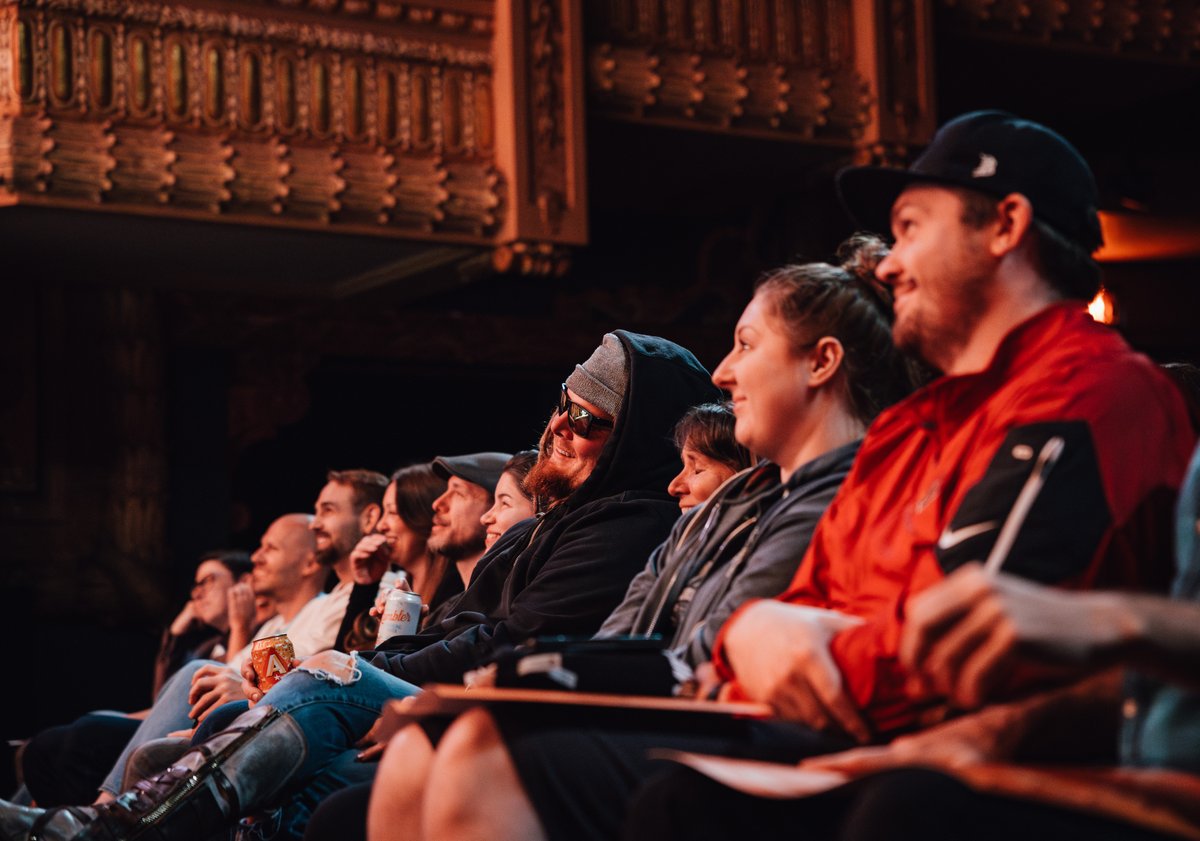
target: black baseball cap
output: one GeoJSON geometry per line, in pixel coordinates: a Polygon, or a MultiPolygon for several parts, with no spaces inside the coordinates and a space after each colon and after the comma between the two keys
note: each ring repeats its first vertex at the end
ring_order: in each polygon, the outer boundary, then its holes
{"type": "Polygon", "coordinates": [[[471,454],[452,456],[438,456],[432,462],[433,471],[442,478],[457,477],[482,487],[493,493],[506,463],[511,459],[511,454],[500,452],[481,452],[471,454]]]}
{"type": "Polygon", "coordinates": [[[1060,135],[1042,125],[999,111],[977,111],[957,117],[940,128],[927,148],[907,170],[876,167],[849,167],[838,173],[837,183],[840,199],[858,226],[879,233],[889,232],[892,203],[906,187],[918,183],[942,184],[975,190],[999,198],[1014,192],[1028,197],[1035,216],[1069,240],[1092,252],[1103,243],[1097,211],[1098,192],[1092,172],[1078,151],[1060,135]]]}

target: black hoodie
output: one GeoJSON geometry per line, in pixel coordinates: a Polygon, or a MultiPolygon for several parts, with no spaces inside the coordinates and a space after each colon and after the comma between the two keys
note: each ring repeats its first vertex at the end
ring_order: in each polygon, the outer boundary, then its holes
{"type": "Polygon", "coordinates": [[[665,488],[680,466],[671,436],[674,425],[690,407],[719,398],[707,372],[688,350],[661,338],[615,330],[626,351],[630,374],[622,405],[592,473],[575,492],[544,515],[513,527],[485,556],[452,615],[437,628],[401,643],[409,652],[376,651],[367,661],[413,683],[458,682],[466,671],[483,663],[499,646],[517,644],[537,635],[591,635],[621,600],[633,576],[641,570],[653,550],[666,538],[680,510],[665,488]]]}

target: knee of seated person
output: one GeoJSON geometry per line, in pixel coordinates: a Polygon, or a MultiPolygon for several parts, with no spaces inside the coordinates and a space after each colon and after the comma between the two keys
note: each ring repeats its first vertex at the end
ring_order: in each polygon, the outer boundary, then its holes
{"type": "Polygon", "coordinates": [[[379,775],[391,780],[396,780],[417,777],[424,778],[428,773],[433,760],[434,748],[422,727],[416,724],[410,724],[390,739],[380,760],[379,775]]]}
{"type": "Polygon", "coordinates": [[[438,747],[438,761],[443,764],[451,762],[472,761],[479,756],[480,751],[502,743],[495,721],[486,708],[477,707],[460,714],[443,737],[438,747]]]}
{"type": "Polygon", "coordinates": [[[454,833],[478,820],[487,820],[485,801],[501,795],[504,788],[502,774],[495,768],[496,754],[490,749],[501,745],[497,729],[491,715],[484,708],[475,708],[460,715],[439,743],[429,781],[426,787],[427,797],[424,806],[425,825],[431,837],[452,837],[454,833]],[[487,792],[481,792],[474,780],[488,779],[487,792]]]}
{"type": "Polygon", "coordinates": [[[304,700],[306,695],[315,688],[323,690],[330,685],[344,687],[356,683],[361,677],[361,672],[352,656],[340,652],[329,650],[305,659],[300,666],[286,674],[263,697],[262,703],[284,709],[304,700]]]}

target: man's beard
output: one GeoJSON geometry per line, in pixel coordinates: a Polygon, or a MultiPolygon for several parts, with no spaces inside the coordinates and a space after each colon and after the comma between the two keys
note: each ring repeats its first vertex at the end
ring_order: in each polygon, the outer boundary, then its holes
{"type": "Polygon", "coordinates": [[[341,541],[334,535],[330,534],[330,542],[324,549],[318,550],[315,554],[316,561],[323,566],[330,567],[347,558],[362,535],[360,534],[349,541],[341,541]],[[347,542],[350,545],[343,545],[347,542]]]}
{"type": "Polygon", "coordinates": [[[523,487],[537,502],[540,507],[547,507],[568,497],[576,490],[573,477],[566,475],[543,455],[537,461],[523,482],[523,487]]]}
{"type": "Polygon", "coordinates": [[[427,543],[427,549],[431,552],[441,555],[451,562],[455,562],[466,559],[483,552],[485,548],[485,541],[486,533],[483,529],[473,534],[467,539],[461,539],[456,542],[448,539],[439,546],[435,539],[430,539],[427,543]]]}

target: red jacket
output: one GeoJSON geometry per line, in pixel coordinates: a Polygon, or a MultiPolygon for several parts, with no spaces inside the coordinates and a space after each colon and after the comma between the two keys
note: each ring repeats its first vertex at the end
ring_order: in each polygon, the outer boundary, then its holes
{"type": "MultiPolygon", "coordinates": [[[[1007,334],[986,370],[973,374],[943,377],[882,414],[871,427],[847,479],[825,515],[783,601],[833,609],[868,620],[835,636],[830,648],[853,699],[882,734],[914,723],[915,715],[896,656],[907,599],[963,563],[985,558],[1045,442],[1057,434],[1066,442],[1005,563],[1004,571],[1067,587],[1165,587],[1170,577],[1173,502],[1194,444],[1192,428],[1177,388],[1147,358],[1131,351],[1116,331],[1093,322],[1077,304],[1049,306],[1007,334]]],[[[722,655],[723,633],[714,658],[724,678],[737,681],[722,655]]]]}

